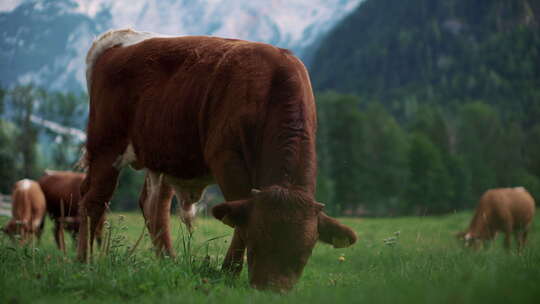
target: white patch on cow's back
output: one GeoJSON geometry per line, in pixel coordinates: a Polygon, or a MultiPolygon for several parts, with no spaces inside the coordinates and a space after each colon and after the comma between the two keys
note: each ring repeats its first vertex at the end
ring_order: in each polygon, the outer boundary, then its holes
{"type": "Polygon", "coordinates": [[[104,51],[115,46],[120,46],[124,47],[136,44],[148,39],[158,37],[169,37],[171,36],[148,32],[141,32],[130,29],[118,29],[116,30],[110,30],[102,34],[96,38],[87,54],[86,61],[87,69],[86,67],[87,88],[89,92],[90,90],[92,67],[95,62],[104,51]]]}
{"type": "Polygon", "coordinates": [[[114,167],[119,170],[124,167],[136,161],[137,159],[136,155],[134,151],[133,145],[130,142],[126,148],[126,149],[123,154],[119,155],[115,162],[113,164],[114,167]]]}
{"type": "Polygon", "coordinates": [[[31,181],[28,179],[24,179],[22,180],[21,181],[20,186],[22,190],[26,190],[30,188],[31,186],[31,181]]]}
{"type": "Polygon", "coordinates": [[[512,188],[514,189],[514,190],[523,192],[526,191],[524,187],[523,186],[520,186],[512,188]]]}

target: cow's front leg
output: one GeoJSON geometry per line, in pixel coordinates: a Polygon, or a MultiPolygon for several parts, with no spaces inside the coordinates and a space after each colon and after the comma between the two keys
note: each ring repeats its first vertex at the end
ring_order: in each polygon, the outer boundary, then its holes
{"type": "Polygon", "coordinates": [[[245,249],[245,245],[240,236],[239,230],[235,229],[233,237],[229,248],[222,265],[222,269],[234,275],[238,275],[242,271],[245,249]]]}
{"type": "Polygon", "coordinates": [[[528,232],[528,227],[518,232],[518,251],[520,254],[523,250],[527,242],[528,232]]]}
{"type": "Polygon", "coordinates": [[[81,222],[79,231],[77,256],[80,261],[87,262],[92,252],[94,239],[100,225],[103,221],[107,205],[110,200],[117,185],[119,170],[113,165],[120,154],[121,153],[104,153],[97,156],[89,162],[89,170],[81,189],[82,199],[79,206],[79,213],[81,222]]]}
{"type": "MultiPolygon", "coordinates": [[[[249,198],[253,187],[249,172],[243,159],[238,152],[230,150],[224,150],[215,158],[210,162],[213,175],[218,183],[224,196],[227,201],[231,201],[249,198]]],[[[222,265],[222,269],[236,275],[240,273],[242,269],[246,244],[243,242],[239,228],[235,228],[229,249],[222,265]]]]}

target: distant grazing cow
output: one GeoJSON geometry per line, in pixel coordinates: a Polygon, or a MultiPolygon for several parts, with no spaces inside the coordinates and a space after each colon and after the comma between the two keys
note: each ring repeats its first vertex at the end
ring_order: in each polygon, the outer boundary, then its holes
{"type": "Polygon", "coordinates": [[[487,191],[482,195],[472,220],[467,231],[458,234],[458,237],[463,238],[467,245],[471,245],[477,249],[480,241],[492,240],[499,231],[506,233],[504,241],[505,248],[509,249],[511,241],[511,234],[514,233],[518,246],[518,250],[521,250],[527,241],[527,235],[533,219],[535,211],[535,202],[532,196],[523,187],[507,188],[492,189],[487,191]]]}
{"type": "Polygon", "coordinates": [[[129,30],[108,31],[96,39],[87,56],[87,78],[90,106],[85,159],[88,165],[88,175],[82,189],[84,195],[81,204],[82,223],[78,246],[78,258],[86,261],[97,225],[116,186],[120,168],[127,164],[148,170],[148,177],[142,204],[147,218],[157,228],[150,231],[154,238],[169,239],[167,224],[170,200],[164,198],[174,192],[181,198],[187,193],[196,202],[207,184],[217,181],[227,201],[213,208],[213,216],[234,228],[234,234],[223,267],[234,272],[240,272],[246,247],[250,282],[253,287],[283,290],[291,288],[299,278],[317,240],[344,247],[356,242],[355,232],[322,213],[323,205],[315,201],[316,167],[315,137],[316,125],[316,109],[310,81],[304,65],[288,51],[266,44],[214,37],[192,36],[166,38],[129,30]],[[90,232],[87,228],[87,216],[90,220],[90,232]]]}
{"type": "Polygon", "coordinates": [[[23,244],[29,241],[35,236],[40,238],[43,228],[45,211],[46,207],[45,198],[41,189],[37,182],[28,179],[24,179],[15,183],[12,192],[12,219],[7,223],[3,229],[4,232],[12,237],[16,235],[20,235],[20,243],[23,244]]]}
{"type": "MultiPolygon", "coordinates": [[[[50,217],[54,222],[55,226],[54,231],[54,235],[56,243],[59,249],[64,249],[63,236],[62,227],[69,232],[76,241],[79,228],[78,205],[80,198],[80,187],[85,177],[85,173],[79,173],[67,171],[60,171],[46,170],[45,175],[39,179],[39,183],[44,193],[47,204],[47,211],[50,217]],[[64,209],[62,211],[62,205],[64,209]]],[[[102,224],[99,225],[101,231],[102,224]]]]}

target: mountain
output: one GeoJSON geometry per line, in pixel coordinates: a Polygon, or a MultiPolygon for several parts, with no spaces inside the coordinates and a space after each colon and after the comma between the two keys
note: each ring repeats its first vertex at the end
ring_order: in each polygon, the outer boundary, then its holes
{"type": "Polygon", "coordinates": [[[360,95],[365,99],[382,101],[391,109],[400,111],[419,102],[442,103],[448,104],[479,100],[497,105],[504,113],[520,113],[525,116],[525,126],[537,120],[540,113],[540,32],[540,2],[528,0],[507,1],[503,0],[413,0],[405,2],[390,0],[366,0],[329,32],[322,41],[311,62],[310,68],[313,84],[316,90],[332,90],[360,95]]]}
{"type": "Polygon", "coordinates": [[[265,42],[293,50],[300,57],[310,52],[310,46],[348,13],[354,9],[361,0],[275,0],[271,1],[217,0],[196,1],[184,0],[134,0],[126,1],[104,0],[33,0],[22,1],[13,0],[3,2],[0,7],[0,34],[3,38],[0,42],[0,84],[4,86],[19,84],[34,83],[50,90],[73,91],[85,90],[84,69],[84,57],[95,36],[108,29],[131,27],[135,29],[173,35],[213,35],[265,42]]]}
{"type": "Polygon", "coordinates": [[[80,13],[75,12],[76,4],[69,1],[33,1],[20,3],[14,10],[8,12],[0,13],[0,34],[2,38],[0,42],[0,85],[5,86],[32,83],[54,90],[79,90],[84,82],[83,65],[86,51],[96,33],[103,31],[108,23],[109,18],[104,11],[92,18],[80,13]]]}

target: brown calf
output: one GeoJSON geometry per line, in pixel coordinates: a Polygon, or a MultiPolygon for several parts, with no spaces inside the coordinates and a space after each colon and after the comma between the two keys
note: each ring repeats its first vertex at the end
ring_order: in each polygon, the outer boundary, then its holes
{"type": "Polygon", "coordinates": [[[505,233],[504,245],[506,249],[510,249],[511,238],[511,234],[514,233],[518,246],[518,250],[521,250],[526,243],[528,234],[535,212],[535,201],[525,188],[520,187],[514,188],[506,188],[492,189],[485,192],[482,196],[467,231],[458,234],[458,237],[463,238],[467,246],[479,247],[481,241],[485,241],[492,240],[499,231],[505,233]]]}
{"type": "MultiPolygon", "coordinates": [[[[54,235],[56,243],[59,249],[64,250],[63,233],[62,228],[70,232],[73,239],[76,240],[79,229],[80,220],[78,214],[78,204],[80,200],[80,187],[85,177],[85,173],[79,173],[68,171],[60,171],[46,170],[44,175],[38,181],[45,196],[47,204],[47,211],[50,217],[54,222],[54,235]]],[[[99,228],[99,235],[100,235],[102,224],[104,219],[102,219],[99,228]]]]}
{"type": "Polygon", "coordinates": [[[16,234],[20,236],[20,245],[24,244],[29,241],[36,235],[39,239],[43,230],[45,210],[46,208],[45,198],[41,189],[37,182],[27,179],[23,179],[23,180],[16,182],[12,191],[12,219],[7,223],[3,229],[4,232],[13,238],[16,234]]]}
{"type": "Polygon", "coordinates": [[[130,30],[117,30],[103,34],[93,44],[87,56],[87,78],[90,101],[90,114],[87,131],[86,156],[88,172],[81,203],[82,222],[78,246],[78,258],[85,261],[91,249],[97,226],[115,189],[120,169],[128,164],[148,170],[149,180],[141,204],[147,215],[158,214],[152,232],[154,238],[164,235],[163,246],[167,247],[169,198],[173,190],[181,198],[186,192],[197,199],[206,185],[217,181],[227,201],[213,208],[213,216],[234,228],[234,235],[223,264],[224,269],[240,272],[246,250],[250,284],[256,288],[290,289],[299,278],[318,239],[338,247],[348,246],[356,242],[356,233],[322,212],[323,205],[316,202],[314,197],[316,181],[316,109],[308,73],[301,61],[288,51],[267,44],[213,37],[192,36],[164,38],[130,30]]]}

